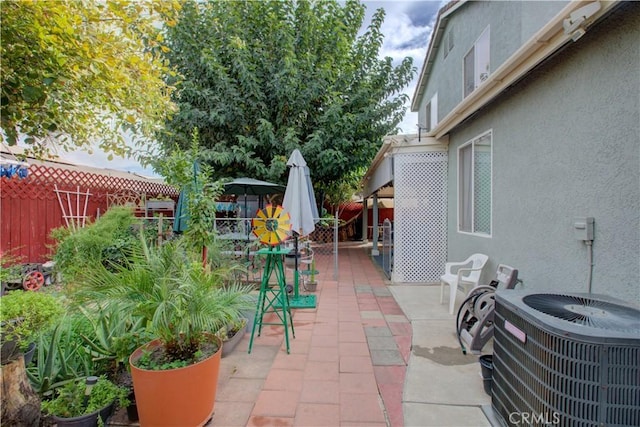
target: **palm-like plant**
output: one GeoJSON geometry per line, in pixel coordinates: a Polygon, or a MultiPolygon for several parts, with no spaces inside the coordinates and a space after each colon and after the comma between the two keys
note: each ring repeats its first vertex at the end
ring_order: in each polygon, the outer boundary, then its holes
{"type": "Polygon", "coordinates": [[[189,363],[197,359],[196,354],[200,349],[206,334],[214,333],[240,315],[240,311],[248,307],[245,296],[251,289],[229,281],[234,277],[228,269],[218,268],[211,270],[198,261],[198,256],[181,237],[160,246],[150,246],[142,239],[141,250],[131,254],[125,265],[99,269],[87,282],[78,296],[82,301],[100,301],[104,304],[144,318],[152,335],[160,339],[164,347],[165,361],[183,361],[189,363]]]}

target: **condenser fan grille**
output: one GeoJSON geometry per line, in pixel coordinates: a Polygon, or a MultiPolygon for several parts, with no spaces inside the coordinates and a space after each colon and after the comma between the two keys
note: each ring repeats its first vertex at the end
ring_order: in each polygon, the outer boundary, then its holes
{"type": "Polygon", "coordinates": [[[601,329],[624,332],[631,332],[640,331],[640,311],[632,308],[586,297],[569,295],[547,294],[534,294],[523,297],[523,302],[530,307],[548,315],[576,324],[601,329]]]}

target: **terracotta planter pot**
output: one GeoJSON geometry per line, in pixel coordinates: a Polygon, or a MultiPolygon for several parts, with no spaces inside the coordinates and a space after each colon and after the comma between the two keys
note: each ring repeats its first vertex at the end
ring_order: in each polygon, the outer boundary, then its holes
{"type": "Polygon", "coordinates": [[[166,426],[186,427],[191,426],[202,426],[211,418],[214,408],[221,357],[222,344],[218,341],[219,349],[213,356],[198,363],[182,368],[156,371],[137,368],[134,364],[142,355],[143,351],[150,350],[161,346],[160,340],[155,340],[135,350],[130,357],[131,372],[136,403],[140,425],[153,427],[166,426]]]}

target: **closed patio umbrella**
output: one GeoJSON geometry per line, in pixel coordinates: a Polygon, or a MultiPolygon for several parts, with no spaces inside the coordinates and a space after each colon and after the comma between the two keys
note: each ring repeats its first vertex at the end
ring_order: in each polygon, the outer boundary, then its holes
{"type": "Polygon", "coordinates": [[[174,214],[174,218],[173,231],[176,233],[183,233],[188,227],[189,214],[187,209],[189,196],[190,193],[200,191],[197,177],[200,170],[199,164],[197,161],[193,163],[193,183],[190,183],[181,188],[176,208],[174,214]]]}
{"type": "MultiPolygon", "coordinates": [[[[307,235],[315,230],[315,223],[318,222],[318,211],[311,181],[309,168],[300,151],[296,148],[292,153],[287,163],[290,168],[288,181],[283,201],[283,207],[290,215],[290,222],[293,232],[295,246],[294,247],[295,270],[294,271],[294,296],[290,306],[300,308],[307,306],[305,302],[300,302],[300,297],[298,291],[299,274],[298,267],[298,237],[307,235]]],[[[313,305],[310,307],[315,307],[315,299],[313,299],[313,305]]]]}

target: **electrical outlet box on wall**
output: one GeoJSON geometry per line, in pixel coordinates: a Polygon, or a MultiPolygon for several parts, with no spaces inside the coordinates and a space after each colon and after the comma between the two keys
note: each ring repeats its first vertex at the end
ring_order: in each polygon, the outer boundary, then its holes
{"type": "Polygon", "coordinates": [[[594,217],[576,217],[574,220],[574,229],[575,237],[579,240],[589,241],[594,240],[594,217]]]}

